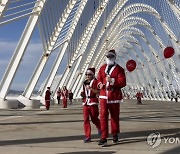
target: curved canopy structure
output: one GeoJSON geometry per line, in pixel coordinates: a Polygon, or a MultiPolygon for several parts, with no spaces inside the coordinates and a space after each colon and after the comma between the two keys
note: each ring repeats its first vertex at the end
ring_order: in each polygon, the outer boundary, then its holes
{"type": "Polygon", "coordinates": [[[44,98],[46,87],[51,86],[54,94],[58,87],[66,86],[73,91],[75,97],[79,99],[83,80],[85,77],[85,72],[88,67],[96,67],[96,74],[104,61],[105,52],[111,49],[115,49],[118,56],[117,61],[126,71],[127,81],[127,86],[122,89],[124,96],[134,96],[139,90],[143,93],[145,99],[160,100],[169,100],[171,96],[180,94],[180,0],[153,0],[149,1],[145,0],[53,0],[0,0],[0,32],[9,29],[15,29],[16,32],[6,33],[8,35],[0,36],[0,50],[7,50],[1,47],[4,41],[11,40],[9,43],[14,43],[13,47],[6,51],[1,51],[2,53],[9,52],[4,59],[1,57],[0,61],[6,60],[7,62],[2,65],[0,89],[0,99],[5,102],[10,90],[14,89],[20,85],[22,92],[21,97],[31,100],[35,91],[39,91],[38,96],[44,98]],[[133,59],[137,65],[136,69],[130,73],[127,69],[126,66],[127,61],[133,59]],[[172,47],[175,52],[173,56],[169,58],[164,58],[164,50],[168,47],[172,47]],[[17,40],[13,42],[11,38],[15,38],[17,40]]]}

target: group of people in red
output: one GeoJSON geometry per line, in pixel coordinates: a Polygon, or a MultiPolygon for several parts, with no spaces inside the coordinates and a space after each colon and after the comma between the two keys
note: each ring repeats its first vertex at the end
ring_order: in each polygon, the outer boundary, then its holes
{"type": "MultiPolygon", "coordinates": [[[[66,86],[64,86],[61,91],[60,86],[58,89],[56,95],[57,93],[57,100],[59,105],[60,103],[61,97],[62,95],[63,107],[63,108],[67,108],[67,105],[68,97],[70,102],[69,104],[72,104],[73,94],[70,89],[70,91],[67,90],[66,86]]],[[[45,96],[45,102],[46,110],[49,110],[50,106],[51,94],[50,87],[47,87],[46,93],[45,96]]]]}
{"type": "Polygon", "coordinates": [[[69,98],[69,104],[72,104],[73,94],[71,90],[68,91],[66,87],[65,85],[62,89],[61,91],[60,86],[57,92],[57,96],[58,104],[60,104],[61,97],[62,95],[63,107],[63,108],[67,108],[67,101],[69,98]]]}
{"type": "MultiPolygon", "coordinates": [[[[126,78],[124,69],[119,65],[115,62],[116,56],[115,50],[111,50],[106,53],[106,63],[101,66],[96,79],[95,76],[95,68],[88,68],[86,72],[86,79],[83,83],[83,90],[81,94],[83,101],[83,106],[84,128],[84,132],[85,134],[84,143],[88,143],[91,142],[91,130],[90,117],[92,122],[96,126],[100,139],[98,144],[103,146],[107,144],[107,139],[109,135],[108,121],[109,117],[108,117],[110,112],[111,124],[111,133],[113,137],[113,142],[116,143],[118,142],[118,135],[120,132],[119,123],[120,107],[120,103],[123,99],[121,89],[126,86],[126,78]],[[100,105],[100,110],[98,106],[98,105],[100,105]],[[98,116],[100,112],[100,117],[98,116]]],[[[62,91],[59,87],[57,94],[58,104],[60,104],[60,99],[62,95],[63,101],[63,107],[67,109],[67,101],[68,95],[68,91],[64,85],[62,91]]],[[[50,87],[47,88],[45,99],[46,101],[46,109],[49,110],[50,102],[50,97],[51,93],[50,91],[50,87]]]]}
{"type": "Polygon", "coordinates": [[[84,130],[85,134],[84,143],[88,143],[91,142],[91,132],[90,117],[92,122],[96,127],[100,138],[98,145],[102,145],[103,146],[107,144],[107,139],[109,135],[108,120],[108,116],[110,112],[111,124],[111,133],[113,138],[112,142],[117,143],[118,141],[118,135],[120,132],[119,123],[120,107],[120,103],[122,100],[122,95],[121,88],[122,88],[127,85],[126,84],[126,78],[125,73],[123,68],[115,62],[116,58],[116,55],[115,50],[111,50],[106,53],[106,63],[100,67],[100,69],[97,76],[97,80],[95,77],[95,68],[88,68],[85,75],[86,75],[86,79],[83,83],[83,90],[81,93],[82,99],[83,97],[83,106],[84,126],[84,130]],[[98,104],[100,105],[100,109],[98,108],[98,104]],[[99,118],[99,114],[100,112],[100,116],[99,118]]]}

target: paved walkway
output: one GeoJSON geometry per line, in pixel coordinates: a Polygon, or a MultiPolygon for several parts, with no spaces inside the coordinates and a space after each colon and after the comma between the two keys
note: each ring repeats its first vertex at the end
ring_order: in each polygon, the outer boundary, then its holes
{"type": "Polygon", "coordinates": [[[108,144],[105,148],[97,145],[98,140],[97,131],[93,125],[92,128],[92,143],[82,143],[83,135],[83,125],[82,106],[79,104],[69,106],[68,109],[63,109],[57,105],[51,106],[50,110],[46,111],[45,109],[23,110],[0,110],[0,154],[40,154],[38,153],[46,154],[111,154],[115,153],[138,154],[167,154],[180,153],[180,103],[168,102],[144,101],[142,105],[137,105],[134,99],[122,102],[121,107],[121,112],[120,119],[121,117],[120,128],[121,126],[120,142],[116,145],[112,143],[111,136],[108,140],[108,144]],[[150,147],[147,143],[147,135],[158,131],[161,135],[161,144],[154,148],[150,147]]]}

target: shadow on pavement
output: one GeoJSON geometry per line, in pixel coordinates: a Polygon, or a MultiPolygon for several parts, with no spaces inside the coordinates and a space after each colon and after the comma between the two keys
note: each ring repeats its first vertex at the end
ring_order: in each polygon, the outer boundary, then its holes
{"type": "Polygon", "coordinates": [[[78,152],[72,152],[62,153],[58,153],[61,154],[112,154],[117,152],[114,151],[82,151],[78,152]]]}
{"type": "Polygon", "coordinates": [[[12,123],[4,122],[0,122],[0,125],[29,125],[44,124],[56,124],[60,123],[58,124],[65,123],[72,123],[83,122],[83,120],[65,120],[63,121],[41,121],[27,122],[12,122],[14,123],[10,122],[12,123]]]}
{"type": "MultiPolygon", "coordinates": [[[[120,133],[120,142],[116,144],[126,144],[130,143],[141,142],[146,141],[147,136],[151,133],[158,132],[164,136],[169,137],[176,136],[176,137],[180,135],[179,132],[180,132],[180,128],[177,128],[173,129],[166,129],[154,130],[140,131],[128,132],[124,132],[120,133]]],[[[80,135],[76,136],[70,136],[56,137],[40,138],[28,139],[24,139],[10,140],[0,141],[0,146],[12,145],[31,144],[43,143],[58,142],[74,141],[78,140],[82,140],[84,137],[84,135],[80,135]]],[[[92,139],[97,139],[97,134],[94,134],[90,137],[92,137],[92,139]]],[[[114,145],[113,143],[112,145],[108,145],[110,146],[114,145]]]]}
{"type": "Polygon", "coordinates": [[[161,153],[159,154],[170,154],[174,153],[175,154],[179,154],[180,152],[180,146],[174,148],[161,153]]]}

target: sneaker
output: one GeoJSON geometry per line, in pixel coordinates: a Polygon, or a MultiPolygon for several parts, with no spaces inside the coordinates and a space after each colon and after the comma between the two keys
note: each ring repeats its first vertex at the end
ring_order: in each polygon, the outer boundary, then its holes
{"type": "Polygon", "coordinates": [[[111,142],[116,143],[118,142],[118,135],[113,135],[113,141],[111,142]]]}
{"type": "Polygon", "coordinates": [[[107,139],[100,139],[98,143],[98,145],[102,145],[103,146],[107,145],[107,139]]]}
{"type": "Polygon", "coordinates": [[[82,141],[85,143],[87,143],[91,142],[91,138],[86,138],[82,141]]]}

